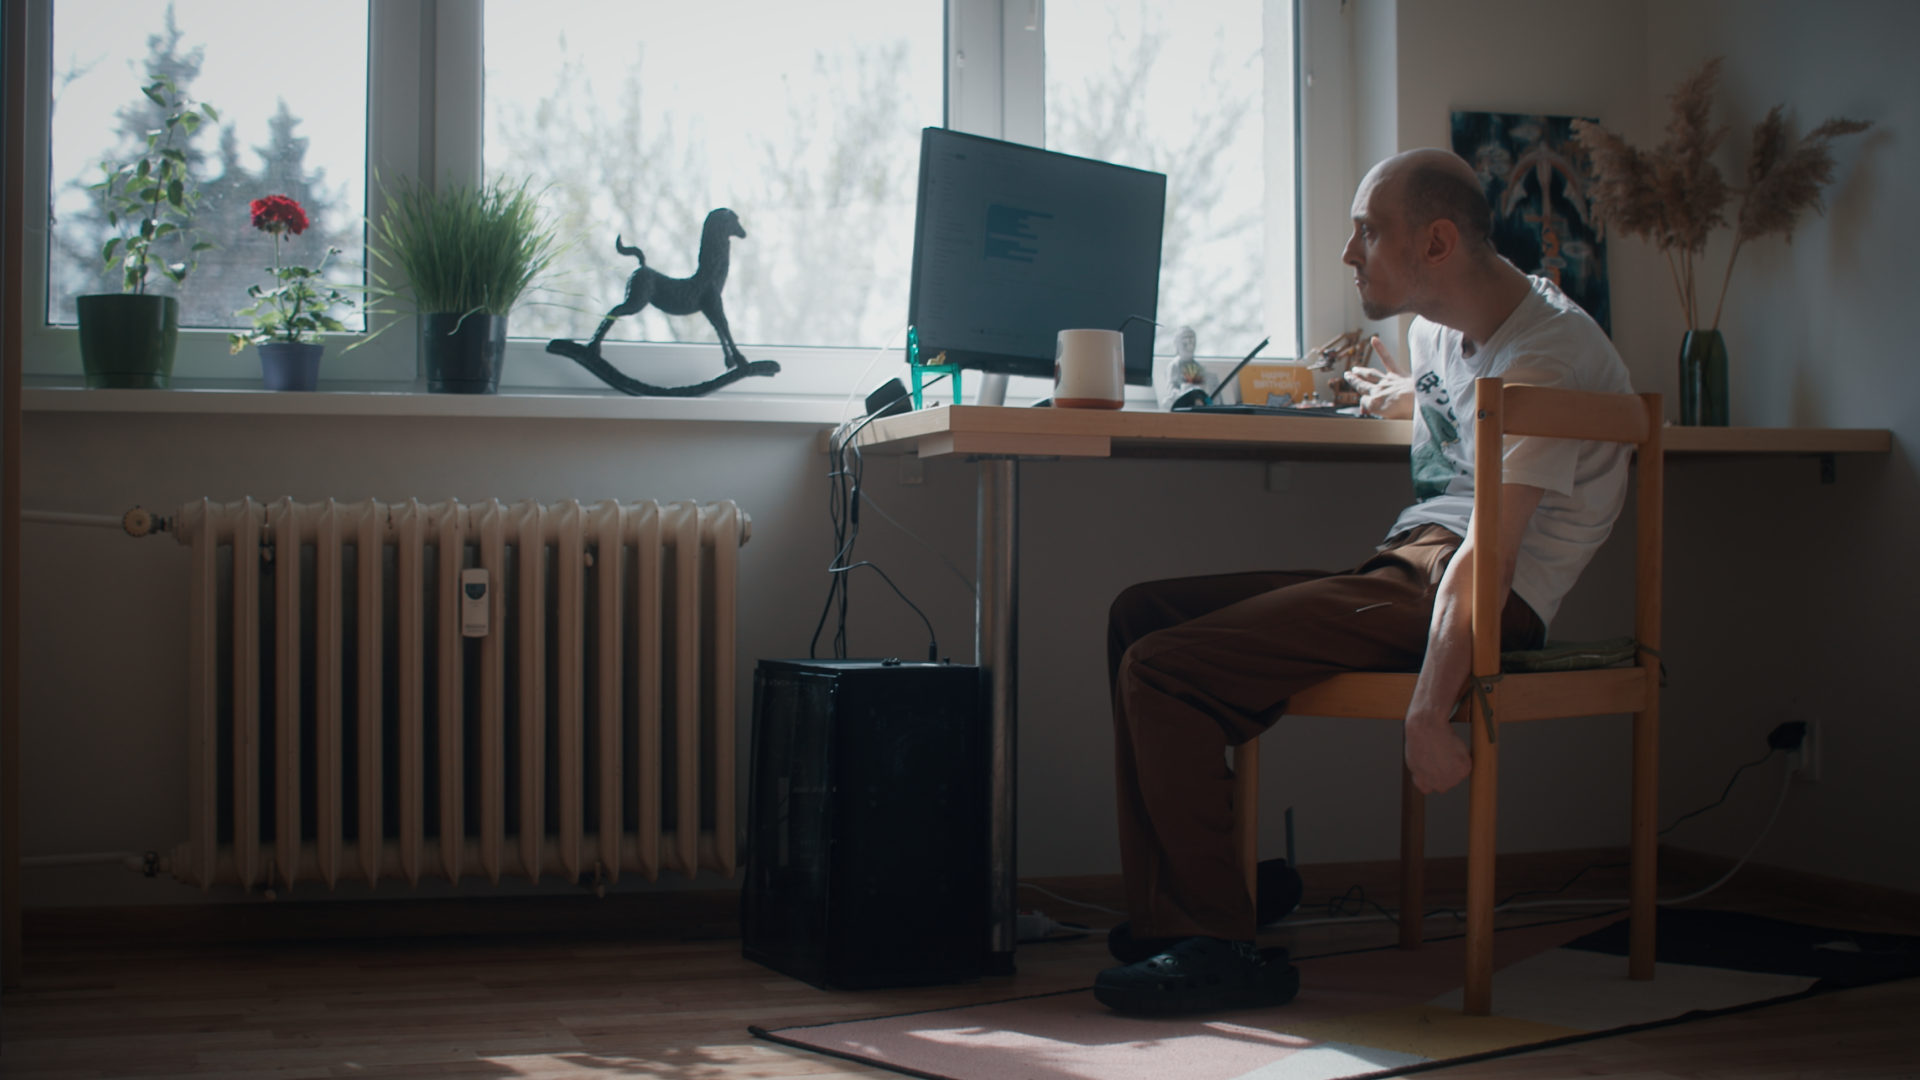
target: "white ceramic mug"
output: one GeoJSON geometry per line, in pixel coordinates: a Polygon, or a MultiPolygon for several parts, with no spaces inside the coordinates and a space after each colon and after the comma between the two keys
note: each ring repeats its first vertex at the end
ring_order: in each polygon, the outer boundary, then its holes
{"type": "Polygon", "coordinates": [[[1056,407],[1118,409],[1124,405],[1124,337],[1120,331],[1096,329],[1069,329],[1059,331],[1057,339],[1053,402],[1056,407]]]}

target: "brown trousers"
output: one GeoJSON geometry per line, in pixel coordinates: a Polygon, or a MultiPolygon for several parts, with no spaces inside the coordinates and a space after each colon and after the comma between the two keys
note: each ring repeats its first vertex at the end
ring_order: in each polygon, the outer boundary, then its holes
{"type": "MultiPolygon", "coordinates": [[[[1232,844],[1231,774],[1223,750],[1255,738],[1286,712],[1289,696],[1345,671],[1417,671],[1423,661],[1438,585],[1462,538],[1431,524],[1408,531],[1352,571],[1251,572],[1149,582],[1124,590],[1110,609],[1108,651],[1115,728],[1119,832],[1132,935],[1139,937],[1211,936],[1244,941],[1255,937],[1254,904],[1232,844]]],[[[1515,594],[1502,613],[1502,649],[1538,647],[1544,628],[1531,608],[1515,594]]]]}

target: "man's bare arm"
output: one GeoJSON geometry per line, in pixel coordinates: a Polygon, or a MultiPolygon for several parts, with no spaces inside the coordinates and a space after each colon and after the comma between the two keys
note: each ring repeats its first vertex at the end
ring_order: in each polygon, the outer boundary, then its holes
{"type": "MultiPolygon", "coordinates": [[[[1466,747],[1447,725],[1471,670],[1471,600],[1473,588],[1473,543],[1471,533],[1453,557],[1439,587],[1430,628],[1427,652],[1406,721],[1406,760],[1418,789],[1429,794],[1447,791],[1471,774],[1472,760],[1466,747]]],[[[1538,487],[1508,483],[1502,489],[1501,583],[1496,611],[1503,610],[1511,589],[1520,543],[1545,491],[1538,487]]]]}

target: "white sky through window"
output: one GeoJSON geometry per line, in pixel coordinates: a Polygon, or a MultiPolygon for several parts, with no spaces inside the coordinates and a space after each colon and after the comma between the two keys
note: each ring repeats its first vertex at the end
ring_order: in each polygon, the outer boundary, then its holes
{"type": "MultiPolygon", "coordinates": [[[[715,0],[698,4],[571,1],[487,4],[485,167],[490,177],[533,179],[566,239],[577,243],[549,288],[514,313],[514,336],[586,336],[619,297],[635,262],[613,252],[615,234],[645,251],[648,264],[671,277],[690,274],[705,212],[724,205],[738,212],[748,237],[734,242],[725,300],[734,335],[741,343],[877,346],[905,320],[920,129],[942,123],[942,5],[935,0],[840,0],[824,5],[715,0]]],[[[699,316],[669,319],[651,311],[616,325],[612,339],[712,340],[699,316]]]]}
{"type": "Polygon", "coordinates": [[[1273,330],[1263,309],[1264,219],[1263,3],[1259,0],[1196,0],[1178,5],[1137,0],[1046,0],[1047,148],[1164,173],[1168,176],[1167,224],[1163,244],[1159,318],[1170,327],[1157,336],[1156,349],[1169,352],[1172,325],[1194,325],[1202,355],[1240,355],[1273,330]]]}
{"type": "MultiPolygon", "coordinates": [[[[179,54],[202,50],[202,70],[187,90],[194,101],[211,103],[221,113],[221,124],[203,126],[197,143],[218,173],[220,126],[232,127],[243,167],[258,171],[262,163],[253,148],[269,143],[269,122],[283,102],[299,121],[294,136],[309,140],[305,167],[325,171],[324,185],[333,214],[315,225],[353,239],[348,261],[358,267],[360,223],[365,207],[366,88],[368,15],[365,0],[330,0],[320,7],[233,3],[229,0],[173,0],[170,5],[141,0],[57,0],[53,6],[51,172],[56,264],[62,229],[82,230],[82,217],[98,204],[82,187],[100,179],[99,162],[123,149],[116,111],[143,99],[150,36],[163,33],[169,10],[180,33],[179,54]]],[[[71,321],[70,292],[118,291],[118,280],[78,281],[79,266],[54,266],[50,302],[55,321],[71,321]]],[[[239,247],[256,239],[243,233],[204,237],[252,266],[258,253],[239,247]]],[[[242,296],[208,302],[209,315],[247,303],[242,296]]],[[[183,324],[234,325],[231,315],[216,323],[189,320],[183,311],[183,324]]],[[[191,275],[181,293],[185,304],[196,282],[191,275]]],[[[206,215],[201,225],[213,226],[215,215],[206,215]]],[[[249,197],[281,193],[261,190],[249,197]]],[[[219,261],[218,251],[201,256],[219,261]]]]}

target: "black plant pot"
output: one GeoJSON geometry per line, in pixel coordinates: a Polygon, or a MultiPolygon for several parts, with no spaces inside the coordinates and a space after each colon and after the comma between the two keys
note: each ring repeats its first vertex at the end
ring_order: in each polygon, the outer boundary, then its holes
{"type": "Polygon", "coordinates": [[[178,336],[178,302],[175,297],[139,294],[102,294],[78,296],[76,302],[80,347],[87,388],[169,389],[178,336]]]}
{"type": "Polygon", "coordinates": [[[478,314],[437,313],[420,316],[420,347],[431,393],[495,394],[499,384],[507,336],[507,317],[478,314]]]}

